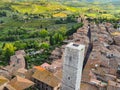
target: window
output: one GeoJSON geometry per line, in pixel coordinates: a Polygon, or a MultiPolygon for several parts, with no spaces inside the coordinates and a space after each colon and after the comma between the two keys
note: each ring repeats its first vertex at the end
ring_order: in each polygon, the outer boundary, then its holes
{"type": "Polygon", "coordinates": [[[42,89],[44,88],[43,83],[41,83],[42,89]]]}
{"type": "Polygon", "coordinates": [[[70,55],[69,60],[70,61],[72,61],[72,57],[70,55]]]}
{"type": "Polygon", "coordinates": [[[80,45],[74,44],[73,45],[73,46],[78,47],[80,45]]]}
{"type": "Polygon", "coordinates": [[[15,67],[15,64],[13,64],[13,67],[15,67]]]}
{"type": "Polygon", "coordinates": [[[68,80],[70,80],[70,77],[68,77],[68,80]]]}
{"type": "Polygon", "coordinates": [[[111,58],[112,57],[115,55],[111,54],[111,58]]]}

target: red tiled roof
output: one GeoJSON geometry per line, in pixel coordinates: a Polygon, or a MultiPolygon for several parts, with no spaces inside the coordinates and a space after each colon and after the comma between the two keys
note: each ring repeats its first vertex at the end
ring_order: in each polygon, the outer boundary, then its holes
{"type": "Polygon", "coordinates": [[[54,74],[50,72],[46,70],[46,69],[39,66],[35,67],[33,67],[37,69],[33,75],[32,77],[48,85],[52,87],[54,87],[58,86],[61,82],[58,78],[53,75],[54,74]]]}
{"type": "Polygon", "coordinates": [[[34,83],[31,81],[27,79],[17,76],[16,77],[12,79],[9,83],[11,86],[17,90],[23,90],[33,85],[34,83]]]}
{"type": "Polygon", "coordinates": [[[40,66],[44,68],[51,66],[49,65],[51,64],[46,63],[44,63],[40,66]]]}
{"type": "Polygon", "coordinates": [[[45,71],[46,69],[40,66],[36,66],[32,67],[34,68],[41,71],[45,71]]]}

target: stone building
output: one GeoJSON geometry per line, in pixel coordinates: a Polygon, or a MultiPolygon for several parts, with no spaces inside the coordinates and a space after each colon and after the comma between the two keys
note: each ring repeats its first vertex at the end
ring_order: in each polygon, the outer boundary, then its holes
{"type": "Polygon", "coordinates": [[[36,66],[38,67],[33,67],[37,69],[36,70],[32,77],[33,77],[34,82],[36,83],[36,87],[40,90],[59,90],[60,84],[61,84],[61,80],[59,79],[55,76],[53,76],[55,75],[44,68],[40,67],[42,66],[36,66]]]}
{"type": "MultiPolygon", "coordinates": [[[[13,78],[13,79],[7,84],[11,86],[16,90],[24,90],[32,86],[33,85],[35,84],[31,81],[27,79],[23,78],[19,76],[17,76],[13,78]]],[[[8,90],[9,90],[9,89],[8,88],[8,90]]]]}
{"type": "Polygon", "coordinates": [[[21,55],[14,55],[10,57],[10,65],[9,65],[5,67],[11,74],[15,74],[16,73],[18,69],[25,68],[26,64],[25,65],[25,60],[23,56],[24,55],[19,54],[21,55]]]}
{"type": "Polygon", "coordinates": [[[23,50],[19,50],[15,52],[15,55],[20,55],[20,54],[24,56],[26,55],[25,51],[23,50]]]}
{"type": "Polygon", "coordinates": [[[62,89],[60,90],[80,90],[81,76],[83,64],[84,55],[85,47],[86,46],[82,45],[70,43],[70,44],[67,45],[65,49],[64,57],[63,70],[63,76],[62,85],[62,89]]]}

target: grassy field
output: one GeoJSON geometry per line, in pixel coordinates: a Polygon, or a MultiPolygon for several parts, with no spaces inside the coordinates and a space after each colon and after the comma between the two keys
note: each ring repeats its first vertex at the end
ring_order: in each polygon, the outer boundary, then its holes
{"type": "Polygon", "coordinates": [[[75,3],[77,3],[73,5],[71,2],[65,2],[65,4],[55,3],[51,2],[47,3],[49,2],[19,2],[11,3],[1,2],[0,4],[0,8],[7,13],[7,16],[5,17],[0,17],[0,21],[4,21],[4,23],[2,24],[0,24],[0,31],[1,31],[0,35],[7,34],[8,31],[11,30],[15,30],[19,27],[20,27],[24,28],[28,30],[28,32],[31,32],[35,30],[41,29],[48,28],[48,30],[52,31],[57,30],[62,26],[63,27],[69,27],[69,23],[67,24],[57,24],[55,23],[56,19],[65,18],[69,15],[71,14],[75,14],[79,16],[81,14],[91,18],[106,18],[110,19],[115,18],[119,18],[114,16],[115,13],[119,13],[120,11],[120,7],[116,7],[113,5],[103,5],[103,7],[100,7],[100,5],[94,4],[95,5],[91,4],[86,5],[85,3],[72,2],[75,3]],[[43,26],[42,27],[42,28],[39,27],[43,26]]]}
{"type": "MultiPolygon", "coordinates": [[[[92,5],[85,6],[85,4],[81,4],[79,3],[75,5],[77,6],[71,6],[70,2],[66,2],[65,5],[59,4],[61,3],[45,2],[26,2],[6,3],[2,3],[1,1],[0,5],[0,9],[1,8],[7,13],[7,17],[0,17],[0,21],[4,21],[4,23],[2,24],[0,24],[0,31],[1,31],[0,35],[6,34],[9,30],[13,30],[13,31],[17,29],[18,27],[27,28],[30,33],[30,28],[32,33],[32,30],[35,30],[40,29],[41,24],[42,25],[42,29],[44,28],[48,28],[48,30],[53,30],[53,31],[58,29],[58,28],[62,26],[61,24],[58,25],[54,23],[57,18],[65,18],[70,14],[82,14],[88,16],[86,17],[97,18],[99,17],[111,19],[112,18],[117,18],[114,15],[114,13],[118,13],[120,12],[120,8],[119,7],[115,7],[112,5],[108,7],[110,8],[105,8],[109,5],[101,7],[98,5],[92,5]],[[17,19],[15,19],[14,20],[13,15],[17,16],[17,19]],[[99,12],[104,12],[104,11],[108,13],[101,13],[99,12]],[[32,18],[35,17],[36,17],[37,15],[37,18],[32,18]],[[26,22],[25,19],[28,19],[26,22]],[[117,10],[112,10],[115,9],[117,10]]],[[[70,24],[63,24],[63,27],[66,27],[70,24]]]]}
{"type": "Polygon", "coordinates": [[[57,4],[58,5],[54,4],[50,4],[52,3],[41,5],[40,6],[38,2],[38,4],[34,3],[30,4],[32,3],[18,3],[14,5],[11,5],[11,9],[15,10],[21,13],[35,14],[41,14],[46,13],[46,12],[50,14],[62,11],[66,8],[65,7],[61,5],[57,4]]]}

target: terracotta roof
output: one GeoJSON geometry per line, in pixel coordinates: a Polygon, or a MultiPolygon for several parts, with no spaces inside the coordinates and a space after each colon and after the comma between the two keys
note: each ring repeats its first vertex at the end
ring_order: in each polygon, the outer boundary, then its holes
{"type": "Polygon", "coordinates": [[[33,73],[34,75],[35,69],[29,69],[25,74],[25,78],[29,79],[30,81],[32,78],[33,73]]]}
{"type": "Polygon", "coordinates": [[[54,74],[50,72],[46,70],[46,69],[39,66],[40,67],[34,67],[37,69],[33,75],[32,77],[48,85],[52,87],[54,87],[58,86],[59,83],[60,85],[60,80],[56,77],[53,75],[54,74]]]}
{"type": "Polygon", "coordinates": [[[40,66],[34,66],[33,68],[37,69],[38,70],[42,71],[46,70],[46,69],[40,66]]]}
{"type": "Polygon", "coordinates": [[[97,89],[99,88],[94,85],[87,83],[83,83],[82,81],[80,88],[80,90],[99,90],[97,89]]]}
{"type": "Polygon", "coordinates": [[[117,82],[120,83],[120,79],[117,79],[117,82]]]}
{"type": "Polygon", "coordinates": [[[62,80],[62,72],[63,74],[62,69],[59,70],[54,73],[54,77],[55,76],[60,80],[62,80]]]}
{"type": "Polygon", "coordinates": [[[94,79],[90,79],[90,82],[97,84],[100,84],[101,82],[101,81],[94,79]]]}
{"type": "Polygon", "coordinates": [[[33,85],[34,83],[31,81],[27,79],[19,77],[20,76],[16,76],[16,77],[12,79],[9,83],[12,87],[18,90],[23,90],[33,85]]]}
{"type": "Polygon", "coordinates": [[[24,68],[22,68],[18,69],[15,73],[12,73],[16,76],[17,75],[21,77],[25,77],[27,72],[28,71],[24,68]]]}
{"type": "Polygon", "coordinates": [[[6,78],[2,76],[0,76],[0,86],[8,82],[10,81],[6,78]]]}
{"type": "Polygon", "coordinates": [[[107,84],[103,82],[96,79],[91,79],[90,82],[97,85],[102,87],[107,86],[107,84]]]}
{"type": "Polygon", "coordinates": [[[51,65],[47,63],[43,63],[41,66],[41,67],[46,68],[47,68],[51,65]]]}
{"type": "MultiPolygon", "coordinates": [[[[11,79],[11,74],[5,69],[0,69],[0,76],[3,76],[9,79],[10,77],[11,79]]],[[[9,69],[10,69],[10,68],[9,67],[9,69]]]]}
{"type": "Polygon", "coordinates": [[[51,54],[54,55],[60,56],[62,53],[60,48],[55,48],[55,50],[53,50],[51,54]]]}
{"type": "Polygon", "coordinates": [[[51,66],[56,67],[62,67],[62,62],[64,61],[60,59],[56,59],[58,60],[53,61],[51,65],[51,66]]]}
{"type": "Polygon", "coordinates": [[[23,73],[24,75],[27,71],[27,69],[23,68],[21,68],[16,71],[19,73],[23,73]]]}
{"type": "Polygon", "coordinates": [[[119,83],[112,81],[109,80],[108,83],[109,86],[119,87],[120,89],[120,83],[119,83]]]}
{"type": "Polygon", "coordinates": [[[11,86],[11,85],[7,84],[4,88],[6,90],[18,90],[16,89],[11,86]]]}

